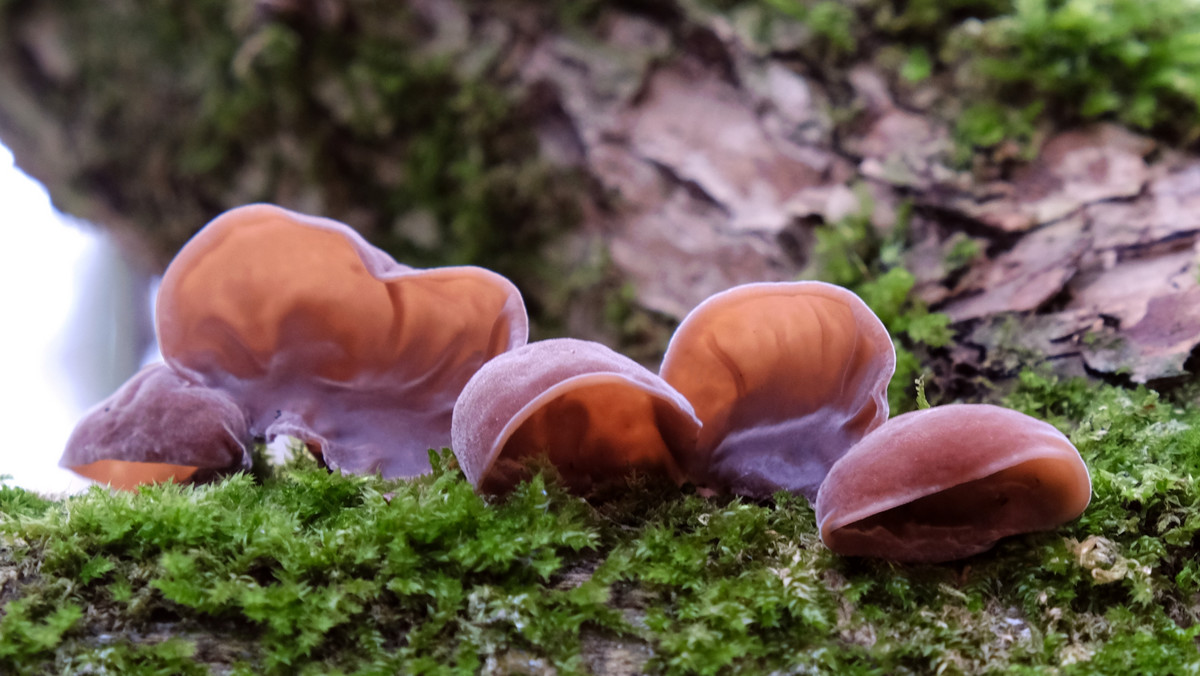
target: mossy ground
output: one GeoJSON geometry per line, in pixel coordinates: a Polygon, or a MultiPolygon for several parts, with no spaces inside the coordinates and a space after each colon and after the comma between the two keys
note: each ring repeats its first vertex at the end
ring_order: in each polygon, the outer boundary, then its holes
{"type": "Polygon", "coordinates": [[[257,477],[241,475],[204,487],[156,486],[131,495],[98,489],[65,500],[47,501],[15,488],[0,488],[0,673],[269,673],[564,673],[642,670],[653,673],[1171,673],[1200,672],[1197,643],[1200,585],[1196,533],[1200,528],[1200,412],[1154,393],[1025,373],[1005,403],[1053,422],[1070,433],[1091,468],[1095,496],[1084,517],[1055,531],[1009,538],[989,552],[951,564],[913,566],[838,557],[821,545],[808,503],[783,495],[765,503],[706,498],[640,479],[604,500],[584,503],[540,476],[500,502],[477,497],[447,454],[436,459],[434,475],[407,483],[341,476],[300,461],[257,477]]]}

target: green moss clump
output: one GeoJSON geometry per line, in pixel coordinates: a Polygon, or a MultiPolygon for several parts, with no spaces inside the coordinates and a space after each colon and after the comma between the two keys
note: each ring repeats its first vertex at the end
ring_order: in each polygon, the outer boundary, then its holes
{"type": "MultiPolygon", "coordinates": [[[[823,67],[890,54],[906,55],[893,65],[900,80],[924,81],[934,74],[952,75],[955,90],[948,93],[964,102],[948,108],[947,119],[955,124],[956,163],[966,165],[974,152],[1011,142],[1028,153],[1037,129],[1046,122],[1072,124],[1092,120],[1113,120],[1175,142],[1191,143],[1200,133],[1195,120],[1200,107],[1200,14],[1191,3],[1168,0],[1091,2],[1086,0],[954,0],[949,2],[876,0],[842,3],[819,0],[703,0],[702,4],[733,17],[735,23],[752,27],[750,34],[772,50],[794,52],[823,67]]],[[[880,60],[885,66],[896,59],[889,56],[880,60]]]]}
{"type": "MultiPolygon", "coordinates": [[[[52,502],[41,497],[34,493],[11,487],[0,483],[0,514],[17,515],[33,515],[42,513],[51,506],[52,502]]],[[[0,482],[12,479],[11,475],[0,475],[0,482]]]]}
{"type": "Polygon", "coordinates": [[[1002,86],[1001,93],[1020,92],[1022,96],[1047,101],[1049,110],[1067,110],[1082,119],[1113,118],[1138,129],[1166,131],[1176,138],[1194,139],[1198,131],[1194,119],[1200,103],[1200,13],[1193,5],[1172,0],[1117,0],[1102,3],[1065,0],[1027,0],[1014,3],[1011,11],[986,23],[974,43],[986,45],[979,57],[978,70],[1002,86]]]}
{"type": "MultiPolygon", "coordinates": [[[[116,653],[98,638],[131,622],[170,621],[174,635],[210,622],[211,640],[236,646],[253,640],[254,651],[234,650],[234,669],[293,674],[302,665],[313,674],[370,667],[412,673],[418,664],[439,664],[451,670],[470,672],[500,652],[535,649],[557,665],[569,666],[579,650],[578,626],[586,621],[619,629],[623,626],[603,604],[581,605],[588,590],[546,590],[545,584],[597,544],[599,535],[583,504],[536,480],[523,486],[502,505],[490,506],[439,458],[437,475],[416,482],[388,484],[374,479],[340,476],[315,467],[299,468],[259,486],[245,474],[208,487],[155,486],[134,494],[111,494],[99,489],[45,508],[37,515],[9,513],[0,524],[6,538],[25,545],[8,550],[13,567],[30,572],[18,598],[8,603],[0,628],[0,667],[21,672],[52,672],[59,663],[97,661],[113,666],[147,647],[121,642],[116,653]]],[[[187,640],[154,649],[159,658],[187,655],[187,640]]]]}

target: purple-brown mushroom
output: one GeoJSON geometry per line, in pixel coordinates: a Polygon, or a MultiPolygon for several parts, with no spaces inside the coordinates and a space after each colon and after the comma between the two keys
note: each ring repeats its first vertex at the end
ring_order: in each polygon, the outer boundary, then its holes
{"type": "Polygon", "coordinates": [[[354,473],[381,473],[386,477],[410,477],[429,471],[428,449],[449,445],[452,407],[467,380],[488,360],[526,341],[527,319],[519,292],[506,278],[485,269],[467,266],[416,270],[398,263],[346,225],[268,205],[252,205],[230,210],[207,225],[181,250],[166,271],[159,291],[156,319],[160,347],[167,363],[184,377],[227,394],[246,411],[251,434],[269,439],[282,434],[301,440],[330,467],[354,473]]]}
{"type": "Polygon", "coordinates": [[[499,356],[483,366],[467,385],[456,405],[453,418],[453,449],[468,480],[480,491],[489,494],[504,494],[527,475],[531,458],[546,458],[570,489],[582,495],[612,484],[634,472],[683,479],[676,458],[692,451],[700,424],[687,400],[654,373],[599,343],[570,339],[555,339],[532,343],[499,356]]]}
{"type": "Polygon", "coordinates": [[[829,468],[856,442],[888,418],[886,389],[895,367],[894,347],[883,325],[859,297],[844,288],[820,282],[749,283],[712,296],[691,311],[678,328],[667,351],[659,374],[691,402],[703,424],[696,450],[682,461],[687,475],[701,487],[760,498],[781,490],[802,494],[812,502],[829,468]]]}
{"type": "Polygon", "coordinates": [[[1016,411],[990,405],[960,404],[915,411],[895,417],[868,435],[835,464],[821,488],[815,508],[822,539],[831,550],[847,556],[871,556],[911,562],[938,562],[966,557],[990,549],[998,539],[1020,533],[1052,529],[1081,515],[1090,500],[1090,477],[1079,453],[1066,437],[1051,425],[1016,411]]]}
{"type": "Polygon", "coordinates": [[[118,489],[131,490],[142,484],[166,482],[202,481],[222,473],[250,468],[250,457],[245,446],[250,440],[246,420],[241,408],[225,394],[188,381],[160,362],[142,369],[113,394],[86,413],[70,436],[60,464],[83,476],[118,489]]]}

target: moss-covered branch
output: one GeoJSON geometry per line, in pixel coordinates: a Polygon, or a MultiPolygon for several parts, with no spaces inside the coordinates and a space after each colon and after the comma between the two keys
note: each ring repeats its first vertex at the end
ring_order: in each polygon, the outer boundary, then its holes
{"type": "Polygon", "coordinates": [[[1200,527],[1200,410],[1170,402],[1150,390],[1101,387],[1026,373],[1006,403],[1067,428],[1090,466],[1096,494],[1083,518],[1057,531],[1006,539],[995,550],[952,565],[906,566],[837,557],[821,545],[807,503],[787,496],[763,504],[704,498],[640,481],[592,506],[540,478],[495,504],[477,497],[445,455],[431,477],[405,484],[338,475],[301,463],[276,470],[261,481],[241,475],[207,487],[158,486],[133,494],[94,490],[63,501],[45,501],[13,487],[0,489],[0,569],[4,615],[0,622],[0,669],[14,673],[424,673],[760,673],[775,669],[813,673],[1184,673],[1200,667],[1194,597],[1200,590],[1196,535],[1200,527]]]}

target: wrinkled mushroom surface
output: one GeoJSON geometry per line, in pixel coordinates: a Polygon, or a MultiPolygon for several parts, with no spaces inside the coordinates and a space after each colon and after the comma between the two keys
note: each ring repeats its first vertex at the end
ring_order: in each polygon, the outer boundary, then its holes
{"type": "Polygon", "coordinates": [[[244,412],[226,395],[188,381],[161,363],[144,367],[113,394],[87,412],[69,437],[60,465],[97,482],[130,491],[140,484],[167,482],[201,481],[220,473],[249,469],[251,460],[245,446],[250,440],[244,412]]]}
{"type": "Polygon", "coordinates": [[[1084,462],[1070,441],[1052,425],[1009,409],[983,404],[960,404],[915,411],[898,416],[869,434],[833,467],[820,491],[815,510],[822,538],[830,549],[844,555],[881,557],[899,561],[934,562],[963,558],[988,549],[1000,538],[1014,534],[1052,529],[1081,515],[1090,500],[1090,478],[1084,462]]]}
{"type": "Polygon", "coordinates": [[[355,473],[381,472],[385,477],[409,477],[429,471],[428,449],[449,445],[451,412],[462,387],[485,361],[526,341],[527,319],[519,291],[502,276],[475,266],[416,270],[398,263],[343,224],[266,205],[253,205],[230,210],[207,225],[181,251],[166,270],[158,295],[156,321],[161,350],[168,364],[188,377],[229,394],[247,410],[251,433],[270,439],[281,434],[298,438],[332,467],[355,473]]]}
{"type": "Polygon", "coordinates": [[[453,449],[467,478],[480,492],[502,494],[526,476],[530,457],[546,457],[571,489],[582,494],[624,478],[631,472],[666,475],[678,482],[682,477],[675,458],[692,448],[700,425],[689,402],[654,373],[598,343],[571,339],[555,339],[532,343],[491,360],[471,379],[455,407],[453,421],[453,449]]]}
{"type": "Polygon", "coordinates": [[[882,323],[856,295],[843,288],[820,282],[750,283],[710,297],[685,317],[669,344],[660,374],[692,403],[703,425],[695,452],[683,461],[686,473],[698,485],[753,497],[766,497],[781,489],[802,494],[812,501],[829,468],[848,448],[888,418],[886,389],[895,367],[894,347],[882,323]]]}

